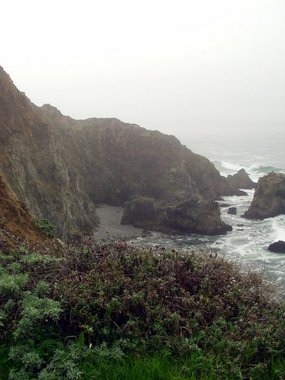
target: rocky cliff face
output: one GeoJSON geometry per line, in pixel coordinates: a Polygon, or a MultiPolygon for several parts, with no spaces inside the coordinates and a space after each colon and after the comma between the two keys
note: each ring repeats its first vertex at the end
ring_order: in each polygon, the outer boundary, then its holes
{"type": "Polygon", "coordinates": [[[8,75],[0,67],[0,167],[6,180],[18,197],[27,207],[36,218],[46,218],[56,225],[59,236],[64,239],[79,233],[90,233],[98,221],[95,204],[102,203],[124,206],[124,202],[140,196],[152,198],[159,207],[176,205],[198,195],[211,202],[221,195],[235,194],[235,191],[207,159],[194,153],[181,144],[175,137],[165,135],[156,131],[148,131],[135,125],[127,124],[115,119],[92,119],[77,121],[63,115],[54,107],[47,105],[40,107],[33,105],[27,97],[16,89],[8,75]]]}
{"type": "Polygon", "coordinates": [[[25,95],[16,89],[8,75],[0,68],[0,168],[7,181],[18,197],[27,207],[35,218],[45,218],[54,223],[60,236],[64,238],[79,231],[91,232],[97,221],[95,208],[87,193],[84,178],[87,174],[78,158],[80,151],[70,132],[73,123],[71,119],[67,124],[66,119],[58,111],[55,116],[54,108],[52,118],[51,111],[47,107],[39,108],[33,105],[25,95]],[[66,128],[56,126],[58,118],[66,128]]]}
{"type": "Polygon", "coordinates": [[[244,217],[251,219],[262,219],[276,216],[281,214],[285,214],[285,175],[280,173],[273,173],[273,172],[259,179],[252,203],[251,204],[249,210],[245,212],[244,217]]]}
{"type": "Polygon", "coordinates": [[[1,175],[0,178],[0,211],[1,209],[0,218],[0,251],[5,251],[12,247],[16,246],[22,243],[29,244],[37,244],[47,242],[48,238],[42,234],[35,224],[31,216],[25,208],[17,199],[14,193],[9,189],[1,175]]]}

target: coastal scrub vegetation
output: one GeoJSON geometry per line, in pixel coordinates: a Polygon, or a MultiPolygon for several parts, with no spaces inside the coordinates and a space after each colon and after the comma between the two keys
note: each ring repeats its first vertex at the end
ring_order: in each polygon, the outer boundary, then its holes
{"type": "Polygon", "coordinates": [[[43,233],[49,237],[55,237],[56,230],[54,225],[49,221],[45,219],[40,219],[36,221],[36,225],[43,233]]]}
{"type": "Polygon", "coordinates": [[[88,241],[77,246],[36,251],[23,246],[0,254],[0,379],[21,380],[35,379],[46,380],[69,379],[151,379],[155,380],[216,379],[285,379],[285,317],[285,306],[274,297],[274,289],[256,273],[242,273],[236,264],[204,252],[170,250],[159,248],[142,248],[123,241],[101,242],[88,241]]]}

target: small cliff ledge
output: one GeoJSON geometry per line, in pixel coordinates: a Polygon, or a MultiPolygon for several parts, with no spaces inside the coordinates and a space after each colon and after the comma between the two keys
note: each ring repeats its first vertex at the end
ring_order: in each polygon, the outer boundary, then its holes
{"type": "Polygon", "coordinates": [[[259,179],[253,200],[248,210],[243,216],[249,219],[262,219],[277,216],[281,214],[285,214],[285,174],[277,173],[273,172],[259,179]]]}

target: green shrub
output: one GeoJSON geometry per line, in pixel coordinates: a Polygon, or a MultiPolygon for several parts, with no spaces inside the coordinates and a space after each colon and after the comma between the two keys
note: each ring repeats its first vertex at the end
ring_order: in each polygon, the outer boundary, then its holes
{"type": "Polygon", "coordinates": [[[45,219],[39,219],[41,220],[37,220],[36,223],[37,227],[45,234],[50,237],[55,237],[55,234],[56,230],[54,225],[49,221],[45,219]]]}
{"type": "Polygon", "coordinates": [[[113,379],[244,379],[284,379],[285,330],[284,305],[275,300],[272,287],[254,273],[242,273],[237,266],[221,258],[194,252],[170,252],[160,249],[142,249],[123,242],[99,243],[90,242],[77,247],[67,247],[61,253],[50,250],[44,254],[30,251],[25,247],[11,251],[9,255],[0,254],[0,363],[5,379],[113,379]]]}

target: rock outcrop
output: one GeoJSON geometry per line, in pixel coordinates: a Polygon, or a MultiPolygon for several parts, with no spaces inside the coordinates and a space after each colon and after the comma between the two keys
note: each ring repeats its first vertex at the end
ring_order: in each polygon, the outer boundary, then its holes
{"type": "Polygon", "coordinates": [[[126,202],[123,215],[122,224],[132,224],[137,227],[167,233],[174,233],[181,232],[189,234],[194,233],[200,234],[215,235],[223,234],[232,229],[231,227],[220,220],[220,213],[218,203],[206,201],[200,196],[195,194],[191,199],[172,206],[166,206],[162,207],[156,206],[153,199],[140,197],[128,202],[126,202]]]}
{"type": "Polygon", "coordinates": [[[279,241],[273,243],[269,245],[268,250],[275,253],[285,253],[285,241],[283,241],[279,240],[279,241]]]}
{"type": "Polygon", "coordinates": [[[219,173],[210,161],[186,148],[174,136],[168,136],[157,131],[149,131],[136,125],[124,123],[116,119],[99,119],[95,118],[77,121],[60,113],[56,108],[49,105],[38,107],[31,103],[29,99],[15,87],[9,76],[0,67],[0,170],[20,201],[24,204],[34,217],[48,219],[55,225],[60,237],[65,240],[74,235],[90,233],[98,223],[96,212],[96,204],[105,203],[112,205],[123,206],[125,202],[138,197],[153,198],[158,207],[173,207],[196,196],[202,197],[206,204],[216,199],[221,195],[233,195],[237,193],[219,173]]]}
{"type": "Polygon", "coordinates": [[[252,189],[256,187],[256,183],[251,180],[251,179],[245,170],[246,169],[240,169],[236,174],[227,176],[227,180],[229,184],[229,186],[235,189],[252,189]]]}
{"type": "Polygon", "coordinates": [[[248,210],[243,216],[249,219],[263,219],[277,216],[281,214],[285,214],[285,174],[277,173],[273,172],[259,179],[255,192],[253,200],[248,210]]]}

